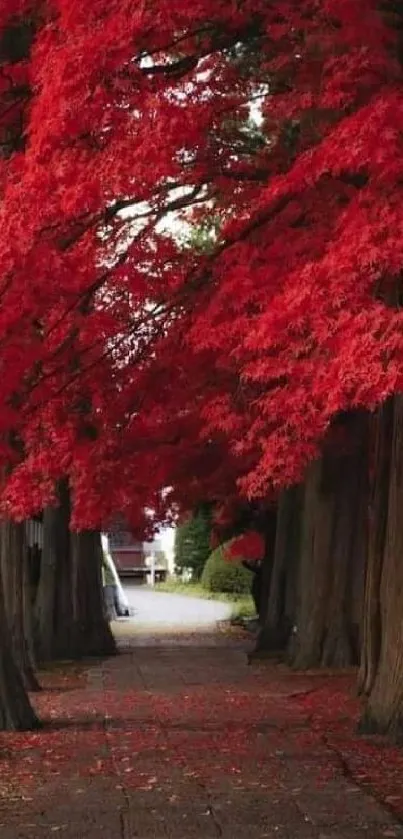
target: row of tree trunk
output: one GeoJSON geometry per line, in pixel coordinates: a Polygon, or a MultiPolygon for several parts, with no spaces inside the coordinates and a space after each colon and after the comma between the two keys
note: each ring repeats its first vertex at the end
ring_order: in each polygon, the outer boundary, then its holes
{"type": "Polygon", "coordinates": [[[321,459],[310,465],[303,485],[286,490],[279,499],[274,549],[270,538],[264,562],[265,593],[261,613],[257,649],[282,650],[292,666],[299,669],[359,666],[358,687],[366,702],[361,727],[363,731],[387,733],[397,739],[403,734],[403,397],[398,396],[387,401],[373,417],[360,413],[341,419],[337,438],[325,447],[321,459]]]}
{"type": "MultiPolygon", "coordinates": [[[[267,550],[264,564],[262,609],[258,648],[284,650],[291,665],[302,668],[359,666],[359,689],[366,701],[362,729],[401,737],[403,722],[403,397],[394,397],[370,418],[361,412],[341,420],[338,430],[339,449],[333,440],[325,447],[321,459],[310,465],[304,484],[287,490],[281,495],[275,519],[267,528],[267,550]]],[[[59,506],[43,512],[44,537],[39,579],[35,588],[30,583],[24,525],[2,520],[0,524],[0,729],[30,729],[38,724],[27,693],[39,689],[35,662],[112,654],[116,648],[105,615],[102,595],[100,534],[94,532],[70,533],[70,507],[68,487],[60,486],[59,506]]]]}
{"type": "Polygon", "coordinates": [[[37,662],[109,655],[115,653],[115,644],[105,614],[102,586],[102,552],[100,534],[92,531],[73,533],[69,531],[70,505],[68,486],[62,485],[59,489],[59,506],[45,510],[43,516],[43,540],[39,578],[33,586],[29,568],[30,555],[25,536],[25,525],[6,520],[0,521],[0,730],[27,730],[37,727],[39,723],[30,702],[29,692],[41,690],[36,674],[37,662]]]}

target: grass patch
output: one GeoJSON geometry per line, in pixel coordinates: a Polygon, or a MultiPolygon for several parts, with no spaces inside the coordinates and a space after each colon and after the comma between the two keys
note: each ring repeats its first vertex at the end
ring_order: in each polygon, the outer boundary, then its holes
{"type": "Polygon", "coordinates": [[[183,582],[175,578],[171,578],[162,583],[159,583],[155,586],[154,591],[177,594],[222,602],[232,604],[232,620],[237,620],[255,617],[256,614],[252,597],[248,594],[232,594],[217,592],[211,592],[204,588],[201,583],[183,582]]]}

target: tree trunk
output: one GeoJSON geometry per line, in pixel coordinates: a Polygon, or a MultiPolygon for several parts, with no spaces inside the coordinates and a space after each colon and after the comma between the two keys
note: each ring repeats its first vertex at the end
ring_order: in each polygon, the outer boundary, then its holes
{"type": "Polygon", "coordinates": [[[8,519],[1,521],[0,532],[0,546],[5,612],[14,653],[14,660],[19,669],[26,690],[31,691],[41,690],[35,675],[34,663],[30,653],[30,609],[27,574],[27,550],[24,524],[16,523],[8,519]]]}
{"type": "Polygon", "coordinates": [[[358,496],[358,485],[359,475],[358,471],[348,468],[350,464],[343,457],[337,464],[337,473],[334,477],[335,482],[334,517],[332,524],[330,551],[328,559],[331,581],[325,617],[323,645],[320,664],[326,667],[344,668],[356,662],[352,645],[350,616],[348,612],[348,586],[352,579],[354,532],[357,522],[354,511],[358,496]],[[347,481],[343,480],[347,475],[347,481]]]}
{"type": "Polygon", "coordinates": [[[365,511],[364,495],[366,486],[365,477],[367,469],[367,418],[361,414],[355,414],[343,419],[344,440],[347,447],[340,455],[331,449],[325,452],[320,462],[313,464],[307,476],[299,580],[299,597],[297,610],[294,666],[303,669],[314,667],[346,667],[358,662],[358,627],[354,624],[363,602],[355,603],[351,594],[354,581],[354,593],[360,599],[363,587],[358,584],[358,571],[362,570],[365,529],[363,522],[365,511]]]}
{"type": "MultiPolygon", "coordinates": [[[[368,583],[374,590],[380,572],[379,611],[375,592],[367,606],[374,608],[375,622],[375,629],[372,641],[375,650],[369,663],[373,666],[376,656],[376,647],[380,624],[380,646],[378,663],[362,725],[363,730],[384,734],[388,733],[397,739],[403,736],[403,564],[402,560],[403,546],[402,512],[403,508],[403,397],[399,395],[393,401],[393,429],[390,464],[389,498],[383,556],[379,572],[379,562],[374,556],[371,571],[373,580],[368,583]]],[[[381,519],[375,532],[378,545],[382,544],[382,523],[381,519]]],[[[367,683],[371,683],[371,679],[367,676],[367,683]]],[[[386,474],[387,468],[385,464],[384,469],[386,474]]]]}
{"type": "Polygon", "coordinates": [[[280,650],[285,648],[290,635],[293,623],[293,615],[290,615],[290,595],[291,589],[289,577],[295,572],[296,560],[299,548],[299,513],[300,487],[292,487],[282,493],[279,500],[273,562],[268,599],[268,604],[264,622],[260,630],[257,640],[257,650],[280,650]]]}
{"type": "Polygon", "coordinates": [[[41,660],[72,659],[95,655],[100,656],[113,654],[116,650],[115,643],[104,613],[101,571],[101,547],[99,534],[92,532],[73,534],[69,532],[70,512],[70,498],[68,488],[65,484],[59,487],[60,507],[47,509],[44,513],[43,522],[44,531],[41,570],[36,603],[36,639],[38,655],[41,660]]]}
{"type": "Polygon", "coordinates": [[[70,545],[69,523],[70,519],[70,502],[67,484],[60,484],[59,489],[59,506],[45,509],[43,516],[43,545],[40,576],[37,592],[35,610],[35,629],[36,649],[39,660],[44,661],[75,658],[74,606],[73,601],[73,572],[70,545]]]}
{"type": "Polygon", "coordinates": [[[271,580],[274,556],[274,549],[276,534],[277,511],[270,510],[265,513],[263,528],[265,546],[263,560],[263,565],[260,598],[259,623],[261,626],[265,623],[267,615],[271,580]]]}
{"type": "Polygon", "coordinates": [[[54,632],[56,605],[56,593],[58,564],[57,559],[58,554],[57,543],[57,531],[58,509],[48,508],[43,513],[43,541],[40,572],[36,595],[34,622],[34,632],[36,653],[40,661],[47,661],[52,659],[55,645],[54,638],[54,632]]]}
{"type": "Polygon", "coordinates": [[[371,473],[369,507],[368,552],[365,580],[361,656],[361,661],[358,682],[359,691],[367,697],[373,688],[379,660],[381,639],[381,617],[380,588],[384,554],[388,512],[391,457],[391,443],[393,432],[393,423],[394,409],[393,400],[389,399],[377,412],[371,420],[371,473]]]}
{"type": "Polygon", "coordinates": [[[295,647],[295,655],[293,663],[296,668],[306,669],[320,665],[322,654],[327,605],[330,588],[329,558],[334,514],[334,494],[322,492],[324,464],[323,459],[314,463],[310,466],[305,485],[305,491],[299,576],[296,624],[296,634],[293,640],[295,647]]]}
{"type": "Polygon", "coordinates": [[[365,582],[368,551],[368,535],[369,477],[368,463],[369,453],[369,418],[366,416],[366,432],[364,440],[365,447],[361,454],[361,459],[357,466],[359,473],[359,480],[357,488],[356,504],[354,508],[356,520],[353,524],[353,542],[351,552],[351,569],[349,575],[349,581],[347,589],[347,608],[351,630],[351,639],[354,661],[360,663],[363,634],[365,582]]]}
{"type": "Polygon", "coordinates": [[[85,531],[71,534],[74,575],[74,607],[75,645],[77,654],[83,657],[113,655],[116,651],[116,645],[109,624],[106,619],[103,597],[101,563],[102,565],[102,550],[99,532],[85,531]]]}
{"type": "Polygon", "coordinates": [[[4,597],[2,573],[3,561],[0,565],[0,730],[34,730],[40,726],[39,722],[29,700],[20,671],[14,657],[14,645],[10,632],[4,604],[4,597]]]}
{"type": "Polygon", "coordinates": [[[35,651],[34,628],[34,606],[33,593],[30,576],[29,561],[30,560],[28,548],[25,546],[23,561],[23,618],[26,643],[26,651],[29,667],[31,671],[35,676],[36,686],[31,682],[31,686],[30,690],[41,690],[40,685],[36,678],[35,674],[37,666],[35,651]]]}

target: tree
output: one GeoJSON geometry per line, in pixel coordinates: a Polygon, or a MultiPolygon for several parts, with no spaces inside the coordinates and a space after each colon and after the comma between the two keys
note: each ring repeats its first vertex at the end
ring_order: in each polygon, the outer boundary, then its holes
{"type": "Polygon", "coordinates": [[[191,515],[182,523],[178,526],[175,536],[175,563],[176,569],[180,572],[186,569],[190,569],[194,580],[199,580],[201,576],[206,562],[211,552],[211,532],[212,526],[210,509],[201,507],[191,515]]]}
{"type": "Polygon", "coordinates": [[[0,534],[1,538],[0,555],[0,730],[28,730],[40,726],[27,694],[27,689],[32,689],[37,687],[27,649],[26,625],[24,621],[23,605],[24,587],[22,575],[23,559],[23,536],[21,527],[5,520],[1,525],[0,534]]]}
{"type": "Polygon", "coordinates": [[[301,545],[302,496],[303,492],[301,486],[294,486],[283,491],[278,501],[273,550],[271,572],[265,592],[266,602],[262,611],[261,625],[256,645],[256,652],[263,650],[279,651],[285,649],[291,637],[292,630],[296,623],[299,560],[301,545]]]}
{"type": "MultiPolygon", "coordinates": [[[[218,498],[234,509],[242,498],[267,505],[274,493],[304,478],[308,464],[321,459],[323,442],[337,415],[363,407],[371,410],[402,390],[401,362],[401,118],[399,8],[373,0],[264,3],[260,0],[219,5],[203,0],[196,7],[156,0],[142,7],[129,0],[79,2],[11,0],[0,11],[1,65],[0,257],[4,275],[0,321],[2,377],[0,383],[1,463],[11,470],[1,497],[8,513],[18,518],[53,504],[57,482],[68,479],[72,496],[72,526],[92,531],[116,509],[129,514],[138,527],[146,527],[144,509],[151,506],[163,518],[173,498],[214,499],[213,483],[218,480],[218,498]],[[199,226],[213,213],[218,220],[217,245],[205,254],[182,246],[162,222],[173,215],[199,226]],[[257,137],[249,128],[250,103],[257,99],[261,125],[257,137]],[[11,435],[18,440],[18,453],[10,444],[11,435]],[[201,476],[191,473],[197,462],[201,476]]],[[[383,554],[381,612],[387,591],[391,616],[399,613],[399,603],[389,584],[397,570],[397,548],[383,554]]],[[[396,717],[396,696],[386,712],[384,700],[372,704],[372,716],[383,728],[396,717]]],[[[383,681],[397,635],[392,628],[380,660],[379,679],[383,681]]],[[[398,482],[391,478],[387,528],[392,535],[398,482]]],[[[333,488],[325,505],[330,528],[337,494],[333,488]]],[[[312,506],[317,510],[321,496],[314,481],[312,506]]],[[[395,446],[392,473],[399,470],[395,446]]],[[[329,532],[320,534],[330,551],[329,532]]]]}
{"type": "Polygon", "coordinates": [[[84,531],[80,533],[71,533],[69,528],[70,518],[70,496],[68,484],[64,483],[58,487],[59,506],[46,508],[43,519],[44,537],[40,576],[37,590],[35,608],[37,653],[40,660],[71,659],[94,655],[99,656],[115,653],[115,645],[104,612],[101,573],[102,556],[99,532],[84,531]]]}
{"type": "Polygon", "coordinates": [[[321,458],[310,466],[306,479],[299,563],[298,595],[295,616],[296,636],[293,640],[293,662],[295,667],[306,668],[321,666],[332,667],[346,667],[359,663],[361,624],[355,624],[357,611],[361,615],[363,587],[357,592],[358,610],[351,592],[356,591],[355,578],[362,579],[366,556],[362,556],[366,546],[364,536],[366,524],[366,475],[368,463],[366,417],[359,414],[343,418],[340,424],[343,436],[338,435],[338,451],[327,447],[321,458]]]}
{"type": "Polygon", "coordinates": [[[384,406],[377,418],[377,426],[375,432],[375,452],[377,460],[372,489],[372,510],[366,593],[367,603],[361,685],[368,698],[367,707],[362,726],[363,730],[384,734],[389,733],[400,739],[402,728],[403,678],[403,666],[401,658],[401,627],[400,612],[402,596],[401,577],[401,480],[402,458],[402,397],[398,396],[384,406]],[[372,617],[373,625],[368,624],[372,617]]]}
{"type": "MultiPolygon", "coordinates": [[[[63,397],[67,394],[70,421],[77,377],[91,369],[90,389],[97,400],[105,384],[105,345],[121,362],[128,349],[129,336],[150,327],[156,338],[167,318],[178,317],[189,292],[189,283],[182,284],[184,258],[171,241],[154,230],[155,222],[165,213],[197,205],[201,213],[208,216],[212,199],[217,213],[227,217],[234,210],[249,208],[259,198],[269,173],[278,173],[293,162],[297,152],[316,140],[306,119],[305,132],[291,131],[285,107],[284,78],[275,94],[278,116],[262,79],[266,77],[275,91],[272,77],[290,72],[290,86],[295,91],[294,117],[301,108],[294,40],[289,44],[278,17],[289,8],[266,9],[259,2],[244,3],[242,9],[213,12],[208,4],[201,4],[197,17],[184,8],[179,19],[164,2],[155,2],[151,19],[129,15],[131,10],[112,4],[102,12],[98,2],[88,6],[84,23],[78,6],[54,3],[51,27],[46,26],[47,7],[26,4],[33,18],[29,26],[36,38],[32,62],[33,75],[38,81],[29,114],[30,145],[21,156],[21,184],[6,180],[11,167],[5,167],[5,219],[12,220],[12,203],[25,178],[32,178],[31,193],[43,209],[40,219],[34,210],[24,223],[33,243],[29,257],[32,273],[43,278],[43,255],[52,260],[52,275],[60,279],[57,295],[42,282],[41,297],[30,298],[25,316],[30,324],[38,322],[23,362],[24,402],[29,415],[32,399],[39,419],[24,435],[25,451],[32,451],[32,458],[13,476],[13,500],[16,504],[16,481],[30,478],[41,460],[38,439],[43,431],[39,407],[53,396],[58,400],[49,418],[55,431],[52,443],[65,458],[55,457],[55,463],[65,462],[66,434],[62,432],[63,397]],[[164,155],[155,155],[155,168],[151,167],[147,145],[147,167],[135,181],[130,156],[148,131],[149,114],[142,105],[150,94],[158,105],[158,130],[164,138],[164,155]],[[270,121],[260,137],[271,142],[252,143],[246,111],[254,94],[263,99],[262,114],[270,103],[270,121]],[[80,46],[80,85],[70,86],[68,80],[78,42],[80,46]],[[144,274],[134,266],[147,263],[147,305],[155,296],[157,313],[144,310],[144,274]],[[101,82],[88,110],[85,100],[100,61],[101,82]],[[79,371],[70,363],[77,350],[77,329],[86,363],[79,371]],[[133,239],[129,236],[134,223],[141,224],[144,201],[150,204],[147,223],[133,239]],[[193,95],[184,101],[169,94],[173,87],[188,90],[193,83],[193,95]],[[42,157],[57,148],[58,165],[49,170],[42,157]],[[90,295],[97,295],[97,306],[83,314],[82,302],[90,295]],[[178,154],[188,147],[189,165],[178,170],[178,154]],[[138,112],[138,137],[134,145],[131,130],[132,114],[138,112]],[[67,277],[75,276],[76,299],[72,301],[67,277]],[[183,286],[171,301],[166,293],[179,282],[183,286]],[[116,260],[111,256],[122,248],[125,239],[131,243],[116,260]],[[62,110],[49,119],[49,103],[62,110]],[[179,183],[186,195],[172,200],[179,183]],[[115,342],[124,330],[123,353],[115,342]],[[139,305],[140,316],[133,318],[133,302],[139,305]],[[179,50],[176,42],[178,25],[182,33],[179,50]],[[149,255],[158,269],[153,276],[149,255]],[[107,260],[109,271],[98,270],[107,260]],[[151,65],[141,58],[150,53],[151,65]],[[60,51],[59,34],[66,46],[60,51]],[[285,132],[286,144],[278,142],[285,132]],[[58,61],[51,62],[53,49],[58,61]],[[188,120],[189,106],[194,119],[188,120]]],[[[354,22],[342,19],[344,31],[335,37],[334,50],[340,52],[340,44],[354,33],[354,22]]],[[[302,76],[313,72],[311,52],[315,45],[310,43],[301,65],[302,76]]],[[[222,243],[224,259],[232,239],[235,246],[240,236],[229,231],[222,243]]],[[[302,36],[306,24],[302,12],[294,17],[295,31],[302,36]]],[[[13,294],[22,264],[22,248],[15,258],[13,294]]],[[[16,370],[16,347],[9,343],[11,369],[16,370]]],[[[188,255],[187,261],[191,275],[195,260],[188,255]]],[[[9,19],[15,21],[15,7],[8,8],[9,19]]],[[[327,9],[320,22],[326,34],[327,9]]],[[[21,389],[21,376],[12,391],[21,389]]],[[[357,76],[357,95],[363,93],[357,76]]],[[[111,399],[116,399],[116,388],[111,388],[111,399]]],[[[357,37],[350,50],[357,50],[357,37]]],[[[76,471],[70,466],[72,481],[76,471]]]]}
{"type": "Polygon", "coordinates": [[[13,648],[4,611],[3,595],[1,595],[0,610],[0,625],[2,642],[0,649],[0,730],[29,730],[39,727],[39,722],[29,701],[21,675],[13,655],[13,648]]]}
{"type": "Polygon", "coordinates": [[[9,630],[15,662],[21,675],[22,681],[27,691],[38,691],[40,687],[35,674],[36,665],[35,661],[32,617],[32,598],[29,586],[28,569],[28,552],[26,542],[24,524],[14,522],[9,519],[1,521],[0,532],[0,558],[5,616],[9,630]]]}

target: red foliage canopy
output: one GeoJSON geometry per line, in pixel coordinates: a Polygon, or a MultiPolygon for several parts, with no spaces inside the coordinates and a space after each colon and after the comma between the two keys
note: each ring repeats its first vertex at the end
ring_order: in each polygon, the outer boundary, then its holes
{"type": "Polygon", "coordinates": [[[402,386],[402,318],[400,307],[403,205],[401,200],[403,113],[396,4],[364,0],[304,0],[300,2],[248,0],[242,3],[111,0],[5,0],[0,11],[0,298],[0,424],[3,464],[14,467],[2,494],[15,515],[23,515],[51,499],[56,479],[68,475],[74,491],[76,525],[90,526],[117,510],[129,510],[144,528],[144,507],[151,506],[161,518],[172,501],[214,497],[234,503],[239,494],[265,497],[272,487],[295,480],[314,453],[335,414],[358,405],[371,407],[402,386]],[[214,219],[220,232],[214,247],[201,253],[180,243],[173,218],[203,227],[214,219]],[[248,122],[253,101],[256,123],[248,122]]]}
{"type": "Polygon", "coordinates": [[[226,553],[226,558],[229,560],[238,560],[242,559],[255,560],[263,559],[264,553],[264,541],[262,535],[254,531],[249,531],[232,540],[228,546],[226,553]]]}

